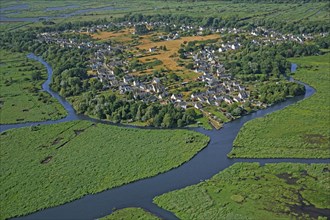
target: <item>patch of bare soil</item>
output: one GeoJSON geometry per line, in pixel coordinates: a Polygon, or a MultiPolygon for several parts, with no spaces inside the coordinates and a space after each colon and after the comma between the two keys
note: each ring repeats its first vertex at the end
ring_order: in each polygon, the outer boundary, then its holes
{"type": "Polygon", "coordinates": [[[55,139],[52,143],[52,145],[55,145],[59,143],[63,138],[59,137],[55,139]]]}
{"type": "Polygon", "coordinates": [[[79,135],[80,133],[84,132],[84,129],[80,129],[82,130],[74,130],[75,135],[79,135]]]}
{"type": "Polygon", "coordinates": [[[276,175],[277,177],[285,180],[286,182],[287,183],[293,185],[291,184],[296,184],[297,180],[299,180],[299,178],[295,178],[291,176],[293,175],[286,173],[283,173],[276,175]]]}
{"type": "Polygon", "coordinates": [[[326,143],[328,140],[329,139],[325,136],[318,134],[308,134],[304,135],[305,142],[312,144],[319,144],[326,143]]]}
{"type": "Polygon", "coordinates": [[[53,157],[51,156],[46,157],[45,159],[41,161],[41,164],[46,164],[50,162],[53,157]]]}

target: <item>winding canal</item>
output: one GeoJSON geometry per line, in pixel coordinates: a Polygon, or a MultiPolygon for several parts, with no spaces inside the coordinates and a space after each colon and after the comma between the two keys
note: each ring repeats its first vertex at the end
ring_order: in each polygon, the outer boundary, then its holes
{"type": "MultiPolygon", "coordinates": [[[[226,124],[219,130],[205,130],[202,128],[192,128],[190,129],[204,134],[210,137],[210,141],[207,147],[194,156],[191,160],[179,167],[153,177],[141,180],[92,195],[87,195],[77,200],[55,207],[46,209],[17,219],[29,219],[33,220],[42,219],[95,219],[110,214],[113,209],[118,209],[128,207],[141,207],[158,216],[164,219],[177,219],[174,214],[158,207],[152,201],[154,197],[167,192],[183,188],[209,178],[226,168],[238,162],[259,162],[260,164],[271,163],[289,162],[298,163],[329,163],[330,159],[229,159],[226,155],[230,152],[234,140],[241,127],[248,121],[265,115],[272,112],[283,109],[287,106],[309,97],[315,93],[315,89],[305,84],[306,91],[305,95],[292,98],[267,108],[242,117],[226,124]]],[[[48,74],[48,78],[42,87],[62,104],[68,113],[67,117],[60,120],[18,124],[8,125],[1,125],[1,132],[10,129],[24,127],[41,124],[53,124],[76,120],[88,120],[100,123],[112,124],[107,122],[91,119],[85,116],[77,115],[71,105],[56,93],[52,91],[49,87],[52,75],[52,69],[50,65],[41,58],[31,54],[28,57],[40,62],[47,68],[48,74]]],[[[295,70],[296,66],[292,65],[292,70],[295,70]]]]}

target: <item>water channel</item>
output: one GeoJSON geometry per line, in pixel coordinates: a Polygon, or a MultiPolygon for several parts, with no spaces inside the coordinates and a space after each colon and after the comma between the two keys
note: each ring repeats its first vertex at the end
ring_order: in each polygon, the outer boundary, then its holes
{"type": "MultiPolygon", "coordinates": [[[[0,9],[0,22],[38,22],[43,20],[47,20],[59,18],[68,18],[73,16],[86,14],[92,12],[105,11],[124,10],[121,8],[115,8],[111,6],[101,7],[97,8],[93,8],[79,9],[75,11],[68,13],[61,13],[57,15],[51,16],[26,17],[10,17],[6,15],[20,14],[22,10],[26,10],[30,8],[27,4],[23,4],[21,5],[17,5],[5,8],[0,9]],[[3,15],[4,12],[9,11],[13,11],[11,10],[16,11],[9,14],[3,15]]],[[[67,9],[73,9],[78,7],[74,5],[69,5],[71,6],[61,7],[54,7],[46,8],[45,11],[59,11],[67,9]]]]}
{"type": "MultiPolygon", "coordinates": [[[[140,180],[92,195],[87,195],[79,199],[59,206],[46,209],[37,212],[17,219],[31,219],[35,220],[40,219],[44,220],[49,219],[95,219],[102,217],[111,213],[113,209],[118,209],[128,207],[140,207],[164,219],[177,219],[174,214],[163,209],[152,203],[154,197],[167,192],[183,188],[209,178],[226,168],[238,162],[258,162],[263,165],[266,163],[279,163],[283,162],[304,163],[329,163],[330,159],[229,159],[226,155],[230,152],[234,140],[241,127],[248,121],[282,109],[290,105],[309,97],[316,92],[312,87],[302,83],[306,89],[305,95],[295,97],[245,116],[231,122],[225,124],[223,128],[219,130],[206,130],[202,128],[188,128],[204,134],[210,137],[210,141],[207,147],[194,156],[193,158],[179,167],[153,177],[140,180]]],[[[41,58],[29,53],[28,57],[40,62],[47,68],[48,78],[41,88],[49,93],[61,103],[68,112],[68,116],[60,120],[6,125],[1,125],[0,130],[2,132],[9,129],[18,128],[41,124],[53,124],[76,120],[88,120],[99,123],[112,124],[112,123],[91,119],[87,116],[77,115],[72,107],[68,102],[53,91],[49,87],[52,75],[52,69],[50,65],[41,58]]],[[[297,66],[293,63],[292,70],[295,70],[297,66]]]]}

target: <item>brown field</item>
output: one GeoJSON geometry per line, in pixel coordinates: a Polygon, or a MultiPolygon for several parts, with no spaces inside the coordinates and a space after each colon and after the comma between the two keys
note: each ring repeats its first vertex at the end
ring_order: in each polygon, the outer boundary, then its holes
{"type": "Polygon", "coordinates": [[[166,69],[174,71],[179,71],[176,73],[186,81],[194,80],[200,75],[196,73],[178,65],[177,62],[179,59],[179,57],[170,57],[174,55],[172,54],[177,54],[178,49],[179,49],[181,44],[185,42],[194,41],[200,41],[221,38],[216,33],[212,35],[204,36],[199,36],[183,37],[179,39],[175,40],[167,41],[155,42],[151,42],[149,39],[150,35],[143,36],[141,40],[142,44],[137,46],[139,49],[143,49],[148,50],[153,47],[167,46],[167,51],[158,50],[156,55],[146,56],[138,59],[142,62],[146,62],[146,58],[151,60],[155,58],[162,61],[163,63],[162,67],[166,69]]]}
{"type": "MultiPolygon", "coordinates": [[[[218,34],[211,34],[213,35],[201,36],[197,36],[183,37],[179,39],[175,40],[165,41],[157,42],[153,42],[145,40],[142,41],[143,44],[138,46],[141,49],[145,49],[147,50],[152,47],[159,47],[165,45],[169,51],[175,52],[179,49],[180,45],[184,43],[184,41],[190,42],[191,41],[201,41],[205,40],[214,39],[220,38],[218,34]]],[[[148,35],[147,35],[142,38],[144,39],[148,37],[148,35]]]]}
{"type": "Polygon", "coordinates": [[[88,70],[87,73],[89,76],[93,76],[97,75],[97,72],[92,70],[88,70]]]}
{"type": "MultiPolygon", "coordinates": [[[[153,54],[148,54],[143,57],[138,58],[142,62],[148,62],[148,60],[158,59],[164,63],[157,68],[162,68],[166,69],[170,71],[175,71],[177,75],[184,79],[184,81],[188,81],[195,80],[199,75],[199,74],[185,68],[186,67],[179,66],[177,62],[179,59],[177,51],[184,42],[209,40],[210,39],[217,39],[221,37],[217,34],[215,34],[204,36],[197,36],[183,37],[179,39],[175,40],[156,42],[152,42],[151,37],[156,33],[140,36],[139,42],[141,44],[135,47],[141,50],[148,50],[153,47],[167,46],[167,51],[159,50],[153,54]]],[[[105,40],[110,39],[121,42],[128,42],[132,41],[132,34],[134,31],[134,29],[126,29],[116,32],[100,32],[93,34],[89,34],[93,38],[99,40],[105,40]]],[[[153,70],[147,70],[142,73],[138,72],[132,74],[137,75],[151,74],[153,70]]],[[[162,33],[157,33],[158,36],[162,33]]],[[[83,34],[88,34],[87,32],[83,34]]]]}
{"type": "MultiPolygon", "coordinates": [[[[95,34],[89,34],[93,39],[102,40],[106,40],[110,39],[122,42],[127,42],[132,40],[131,36],[134,30],[135,29],[126,29],[116,32],[106,32],[108,31],[93,33],[95,34]]],[[[89,33],[85,33],[83,34],[87,34],[89,33]]]]}

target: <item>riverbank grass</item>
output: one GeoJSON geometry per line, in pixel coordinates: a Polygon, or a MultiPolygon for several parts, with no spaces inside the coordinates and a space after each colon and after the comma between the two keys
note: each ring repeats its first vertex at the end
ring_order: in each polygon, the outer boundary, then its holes
{"type": "Polygon", "coordinates": [[[330,92],[329,88],[330,76],[330,53],[322,56],[314,56],[290,59],[291,62],[298,64],[298,68],[294,78],[308,84],[316,89],[316,93],[311,97],[295,104],[284,109],[246,123],[240,131],[234,142],[232,151],[230,152],[229,157],[250,158],[330,158],[330,136],[329,131],[330,113],[330,92]]]}
{"type": "Polygon", "coordinates": [[[47,73],[45,67],[36,61],[28,59],[24,54],[18,53],[13,53],[9,51],[0,50],[1,63],[0,64],[0,112],[0,124],[9,124],[27,122],[38,121],[53,120],[63,118],[66,114],[65,110],[56,99],[52,98],[48,93],[41,91],[41,85],[47,77],[47,73]]]}
{"type": "Polygon", "coordinates": [[[232,166],[217,174],[210,179],[199,184],[187,187],[183,189],[164,194],[155,198],[154,201],[157,205],[174,213],[178,218],[183,220],[198,219],[228,219],[242,220],[283,219],[325,219],[330,213],[330,191],[329,184],[330,176],[329,172],[330,168],[330,164],[294,164],[290,163],[270,164],[261,167],[258,163],[237,163],[232,166]]]}
{"type": "Polygon", "coordinates": [[[0,138],[1,173],[0,202],[1,212],[0,219],[5,219],[16,216],[24,215],[35,211],[65,203],[81,197],[87,194],[92,194],[140,179],[156,175],[178,166],[192,158],[195,154],[207,145],[209,138],[202,134],[186,130],[158,130],[125,128],[101,124],[95,124],[85,121],[75,121],[64,123],[11,130],[1,133],[0,138]]]}
{"type": "Polygon", "coordinates": [[[161,219],[152,214],[140,208],[125,208],[123,209],[118,210],[107,216],[99,219],[100,220],[159,220],[161,219]]]}

